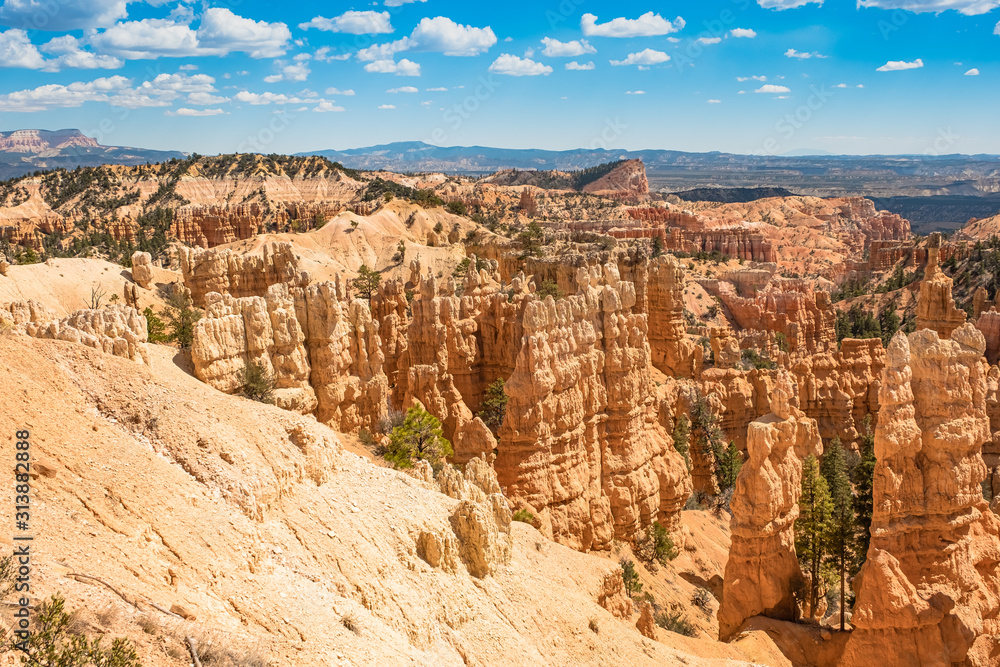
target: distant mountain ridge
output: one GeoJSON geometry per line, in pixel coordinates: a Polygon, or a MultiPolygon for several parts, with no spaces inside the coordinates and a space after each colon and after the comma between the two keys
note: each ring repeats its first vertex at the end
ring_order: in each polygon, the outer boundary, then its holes
{"type": "Polygon", "coordinates": [[[742,155],[718,152],[694,153],[670,150],[644,150],[580,149],[559,151],[461,146],[441,147],[419,142],[398,142],[356,149],[308,151],[298,155],[319,155],[356,169],[471,174],[488,174],[509,169],[575,171],[614,161],[639,159],[645,164],[651,189],[669,192],[702,188],[741,188],[774,187],[817,196],[903,196],[959,195],[982,196],[1000,192],[1000,156],[995,155],[795,156],[742,155]]]}
{"type": "Polygon", "coordinates": [[[97,166],[105,164],[134,165],[159,162],[176,158],[184,158],[185,154],[179,151],[163,151],[129,147],[104,146],[76,129],[49,130],[33,129],[23,129],[0,133],[0,180],[16,177],[36,171],[58,168],[72,169],[81,166],[97,166]]]}

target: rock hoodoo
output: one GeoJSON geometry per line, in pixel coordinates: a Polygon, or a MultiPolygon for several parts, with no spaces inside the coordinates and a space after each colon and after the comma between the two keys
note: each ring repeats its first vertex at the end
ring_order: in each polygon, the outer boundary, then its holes
{"type": "Polygon", "coordinates": [[[920,286],[916,315],[916,329],[930,329],[945,337],[950,336],[951,332],[963,324],[966,319],[966,313],[956,307],[952,295],[953,280],[944,274],[939,267],[940,233],[935,232],[928,240],[927,251],[928,255],[925,276],[920,286]]]}

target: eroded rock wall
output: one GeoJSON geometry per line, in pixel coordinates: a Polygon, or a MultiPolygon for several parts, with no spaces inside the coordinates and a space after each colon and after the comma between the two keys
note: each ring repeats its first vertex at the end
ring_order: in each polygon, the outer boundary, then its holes
{"type": "Polygon", "coordinates": [[[981,448],[990,435],[986,403],[987,377],[984,337],[968,323],[954,330],[949,340],[928,329],[894,337],[888,349],[880,396],[881,410],[875,434],[876,467],[871,547],[856,584],[857,596],[852,623],[855,628],[845,650],[844,664],[861,665],[997,665],[995,636],[999,630],[997,616],[1000,611],[1000,578],[996,569],[1000,558],[1000,519],[988,509],[979,485],[987,476],[981,448]]]}
{"type": "Polygon", "coordinates": [[[612,538],[631,540],[657,519],[669,530],[678,529],[679,513],[692,488],[683,458],[673,449],[668,433],[659,425],[650,373],[651,364],[646,315],[636,312],[635,284],[620,280],[616,265],[580,270],[580,293],[563,299],[530,300],[524,313],[524,336],[513,374],[507,384],[507,418],[500,432],[499,454],[495,464],[500,482],[509,497],[532,508],[542,525],[542,530],[558,541],[581,550],[609,548],[612,538]]]}
{"type": "Polygon", "coordinates": [[[202,307],[206,301],[206,295],[212,292],[238,297],[264,296],[270,286],[277,284],[285,284],[296,287],[304,287],[309,281],[309,275],[299,269],[298,258],[291,243],[275,243],[263,246],[261,254],[239,255],[228,249],[211,249],[179,247],[178,254],[185,287],[190,290],[192,298],[196,306],[202,307]]]}

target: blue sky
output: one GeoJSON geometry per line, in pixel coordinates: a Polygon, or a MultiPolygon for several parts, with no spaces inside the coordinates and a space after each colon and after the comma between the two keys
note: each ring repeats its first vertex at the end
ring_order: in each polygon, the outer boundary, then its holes
{"type": "Polygon", "coordinates": [[[213,1],[195,4],[157,0],[1,0],[0,23],[0,130],[79,128],[106,144],[201,152],[288,152],[364,146],[395,141],[553,149],[593,147],[780,154],[810,149],[838,153],[1000,153],[1000,0],[727,0],[681,3],[585,0],[454,2],[450,0],[383,0],[376,3],[213,1]]]}

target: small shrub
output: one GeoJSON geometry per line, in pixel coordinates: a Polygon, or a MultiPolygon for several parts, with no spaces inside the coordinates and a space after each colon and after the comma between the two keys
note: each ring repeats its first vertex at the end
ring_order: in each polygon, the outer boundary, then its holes
{"type": "Polygon", "coordinates": [[[186,291],[175,291],[168,297],[162,315],[169,333],[167,339],[172,342],[176,342],[181,349],[189,349],[193,343],[195,323],[202,318],[202,312],[194,307],[190,294],[186,291]]]}
{"type": "Polygon", "coordinates": [[[448,203],[446,207],[448,211],[456,215],[464,216],[468,214],[468,209],[465,203],[460,201],[453,201],[448,203]]]}
{"type": "Polygon", "coordinates": [[[513,513],[513,521],[521,522],[533,525],[535,521],[534,515],[529,511],[525,509],[520,509],[513,513]]]}
{"type": "Polygon", "coordinates": [[[599,632],[599,626],[596,618],[591,618],[588,625],[589,629],[596,634],[600,633],[599,632]]]}
{"type": "Polygon", "coordinates": [[[392,429],[389,435],[390,441],[383,457],[397,468],[403,469],[412,467],[415,460],[425,460],[433,466],[439,466],[444,458],[453,455],[452,445],[443,435],[441,421],[419,406],[413,406],[407,412],[403,424],[392,429]]]}
{"type": "Polygon", "coordinates": [[[353,611],[351,611],[342,616],[341,622],[344,627],[355,634],[360,635],[361,631],[360,625],[353,611]]]}
{"type": "Polygon", "coordinates": [[[691,601],[692,605],[701,609],[707,614],[711,615],[710,604],[712,597],[708,590],[700,587],[693,595],[691,601]]]}
{"type": "Polygon", "coordinates": [[[72,614],[65,612],[65,599],[58,595],[53,595],[50,600],[42,602],[34,616],[31,636],[23,643],[15,646],[16,638],[8,640],[8,648],[12,650],[24,649],[22,659],[23,664],[50,667],[89,667],[93,665],[104,667],[142,667],[131,641],[121,638],[114,639],[108,649],[101,646],[102,638],[97,638],[91,641],[84,635],[71,632],[72,614]]]}
{"type": "Polygon", "coordinates": [[[623,580],[627,594],[631,597],[638,596],[641,592],[643,587],[633,561],[623,558],[620,562],[622,569],[622,574],[623,580]]]}
{"type": "Polygon", "coordinates": [[[480,410],[477,414],[487,426],[495,432],[499,429],[503,422],[506,413],[506,409],[509,399],[505,391],[505,381],[501,378],[499,378],[490,384],[485,393],[480,410]]]}
{"type": "Polygon", "coordinates": [[[668,631],[694,638],[697,634],[697,630],[682,612],[678,608],[673,608],[668,611],[664,610],[655,614],[654,619],[658,626],[668,631]]]}
{"type": "Polygon", "coordinates": [[[535,294],[539,299],[543,300],[550,296],[557,300],[564,298],[565,294],[554,281],[546,280],[538,287],[535,294]]]}
{"type": "Polygon", "coordinates": [[[152,635],[158,634],[161,629],[159,623],[151,616],[147,614],[139,617],[137,621],[138,624],[144,633],[152,635]]]}
{"type": "Polygon", "coordinates": [[[252,400],[268,404],[274,404],[274,397],[275,381],[273,376],[262,362],[255,360],[248,360],[240,372],[241,395],[252,400]]]}
{"type": "Polygon", "coordinates": [[[676,559],[679,554],[672,541],[667,530],[658,522],[654,522],[643,538],[636,546],[636,555],[646,563],[658,563],[663,566],[670,560],[676,559]]]}
{"type": "Polygon", "coordinates": [[[360,429],[359,434],[358,434],[360,443],[367,449],[374,450],[378,445],[371,433],[366,429],[360,429]]]}
{"type": "Polygon", "coordinates": [[[148,342],[155,343],[168,342],[169,337],[166,331],[166,325],[160,317],[156,315],[152,308],[146,307],[143,312],[143,314],[147,321],[147,326],[148,342]]]}
{"type": "Polygon", "coordinates": [[[443,230],[443,225],[440,221],[434,226],[433,230],[436,234],[440,234],[443,230]]]}

